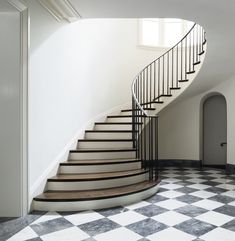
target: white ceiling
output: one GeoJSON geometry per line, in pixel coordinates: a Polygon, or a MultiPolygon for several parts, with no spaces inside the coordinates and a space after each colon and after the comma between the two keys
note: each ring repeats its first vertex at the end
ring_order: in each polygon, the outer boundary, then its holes
{"type": "Polygon", "coordinates": [[[10,4],[5,0],[0,0],[0,12],[17,12],[17,9],[10,4]]]}
{"type": "Polygon", "coordinates": [[[196,94],[209,89],[221,82],[235,75],[235,29],[234,25],[235,21],[235,0],[229,0],[224,1],[218,0],[70,0],[70,1],[74,8],[78,11],[82,18],[131,18],[154,17],[180,18],[190,20],[196,22],[205,28],[208,42],[207,55],[203,66],[198,76],[191,86],[184,94],[189,95],[196,94]]]}

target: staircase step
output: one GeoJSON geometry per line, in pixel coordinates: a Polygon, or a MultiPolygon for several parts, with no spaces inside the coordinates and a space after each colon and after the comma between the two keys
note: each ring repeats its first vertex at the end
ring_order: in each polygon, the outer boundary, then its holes
{"type": "Polygon", "coordinates": [[[90,149],[86,148],[88,149],[82,149],[70,150],[69,157],[70,160],[74,160],[93,159],[105,159],[126,158],[135,158],[136,154],[136,149],[130,148],[109,148],[101,149],[103,148],[90,149]]]}
{"type": "MultiPolygon", "coordinates": [[[[140,109],[123,109],[125,110],[121,110],[121,112],[129,112],[134,110],[135,111],[140,111],[140,109]]],[[[144,110],[153,111],[157,109],[154,108],[143,108],[144,110]]]]}
{"type": "MultiPolygon", "coordinates": [[[[94,128],[96,130],[127,130],[131,131],[132,129],[132,122],[96,122],[94,128]]],[[[140,125],[143,124],[139,122],[136,122],[134,123],[140,125]]]]}
{"type": "Polygon", "coordinates": [[[61,174],[71,174],[80,173],[109,172],[124,171],[140,169],[141,167],[141,160],[133,158],[134,159],[129,158],[131,159],[120,159],[96,160],[98,159],[92,160],[84,160],[76,161],[78,160],[63,162],[65,163],[60,163],[60,167],[59,172],[61,174]]]}
{"type": "Polygon", "coordinates": [[[188,74],[196,73],[195,72],[195,70],[190,71],[186,72],[188,74]]]}
{"type": "Polygon", "coordinates": [[[180,90],[182,88],[180,87],[171,87],[170,90],[180,90]]]}
{"type": "Polygon", "coordinates": [[[153,104],[162,104],[165,102],[161,101],[153,101],[149,102],[139,104],[141,105],[141,106],[153,104]]]}
{"type": "Polygon", "coordinates": [[[206,52],[204,50],[197,55],[202,55],[206,52]]]}
{"type": "Polygon", "coordinates": [[[113,139],[132,139],[133,131],[131,130],[88,130],[86,131],[85,132],[85,139],[108,139],[106,140],[113,139]]]}
{"type": "Polygon", "coordinates": [[[179,80],[177,81],[181,83],[184,82],[188,82],[190,80],[186,79],[182,79],[184,80],[179,80]]]}
{"type": "Polygon", "coordinates": [[[78,140],[78,146],[77,144],[78,149],[83,148],[109,148],[107,149],[114,148],[132,148],[133,146],[133,140],[131,139],[108,139],[110,140],[104,139],[81,139],[83,140],[78,140]]]}
{"type": "Polygon", "coordinates": [[[201,61],[198,61],[192,64],[197,65],[201,63],[201,61]]]}
{"type": "Polygon", "coordinates": [[[159,181],[144,181],[133,184],[120,187],[111,188],[88,191],[48,191],[34,198],[33,205],[33,210],[44,211],[79,211],[99,209],[118,206],[122,205],[124,206],[136,202],[140,201],[149,197],[156,193],[159,187],[159,181]]]}
{"type": "Polygon", "coordinates": [[[79,191],[80,190],[93,190],[105,188],[109,188],[113,187],[129,185],[146,180],[148,177],[148,171],[143,169],[138,168],[138,169],[127,170],[117,171],[106,172],[84,173],[79,173],[59,174],[47,180],[47,189],[53,191],[58,190],[62,191],[63,190],[68,190],[70,191],[75,190],[79,191]]]}

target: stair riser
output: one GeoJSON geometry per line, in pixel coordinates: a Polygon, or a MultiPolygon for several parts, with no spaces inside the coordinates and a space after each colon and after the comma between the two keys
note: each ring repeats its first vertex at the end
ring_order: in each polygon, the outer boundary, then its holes
{"type": "Polygon", "coordinates": [[[90,139],[132,139],[132,133],[130,132],[126,133],[118,132],[107,132],[109,133],[105,132],[99,133],[94,132],[90,132],[85,134],[85,138],[90,139]]]}
{"type": "Polygon", "coordinates": [[[110,124],[107,124],[103,125],[95,125],[94,129],[97,130],[132,130],[132,125],[130,124],[126,124],[124,125],[125,124],[117,125],[119,124],[111,125],[113,124],[108,125],[110,124]]]}
{"type": "Polygon", "coordinates": [[[125,206],[145,199],[155,194],[158,190],[159,186],[157,185],[145,191],[114,198],[102,199],[101,199],[89,201],[85,201],[65,202],[49,202],[33,201],[33,209],[39,211],[79,211],[97,209],[107,208],[111,207],[120,206],[125,206]]]}
{"type": "Polygon", "coordinates": [[[116,117],[114,118],[107,118],[107,122],[132,122],[132,117],[116,117]]]}
{"type": "Polygon", "coordinates": [[[86,149],[93,148],[132,148],[133,146],[133,142],[131,141],[127,141],[123,142],[119,141],[115,142],[114,141],[110,142],[109,141],[105,142],[101,141],[103,142],[96,141],[98,142],[92,142],[88,141],[90,142],[78,142],[78,148],[82,148],[86,149]]]}
{"type": "Polygon", "coordinates": [[[134,162],[132,163],[125,163],[117,164],[99,165],[89,165],[71,166],[60,166],[60,173],[62,174],[66,174],[85,173],[96,173],[109,172],[122,171],[126,171],[133,170],[141,168],[141,166],[140,162],[134,162]]]}
{"type": "Polygon", "coordinates": [[[127,158],[135,158],[136,154],[135,151],[128,151],[124,152],[94,152],[76,153],[70,153],[69,155],[69,159],[72,160],[82,160],[99,159],[110,159],[127,158]]]}
{"type": "Polygon", "coordinates": [[[81,181],[75,182],[48,182],[47,185],[48,190],[57,190],[55,191],[64,190],[68,190],[72,191],[77,190],[77,191],[84,190],[91,190],[107,188],[118,187],[134,184],[146,180],[148,175],[145,173],[143,174],[134,176],[126,177],[111,179],[104,180],[90,181],[85,181],[79,182],[81,181]]]}

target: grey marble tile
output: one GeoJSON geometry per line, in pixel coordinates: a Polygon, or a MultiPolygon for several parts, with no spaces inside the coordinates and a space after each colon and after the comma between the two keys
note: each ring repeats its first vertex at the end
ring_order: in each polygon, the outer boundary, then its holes
{"type": "Polygon", "coordinates": [[[182,231],[192,235],[197,236],[197,237],[202,235],[216,228],[217,227],[213,225],[208,223],[203,222],[199,220],[193,219],[189,219],[191,220],[186,221],[175,226],[174,227],[182,231]]]}
{"type": "Polygon", "coordinates": [[[143,215],[148,216],[146,217],[151,217],[165,212],[169,210],[166,209],[161,207],[159,207],[155,205],[150,205],[140,208],[135,209],[135,211],[142,214],[143,215]]]}
{"type": "Polygon", "coordinates": [[[188,181],[181,181],[174,183],[180,185],[184,186],[188,186],[194,184],[195,184],[195,183],[188,181]]]}
{"type": "Polygon", "coordinates": [[[158,202],[167,200],[169,198],[164,197],[160,195],[157,194],[147,199],[144,200],[151,203],[157,203],[158,202]]]}
{"type": "Polygon", "coordinates": [[[149,241],[149,239],[145,238],[141,238],[143,239],[139,239],[138,241],[149,241]]]}
{"type": "Polygon", "coordinates": [[[193,203],[201,200],[203,199],[195,196],[189,195],[184,195],[176,198],[175,198],[176,200],[184,202],[188,204],[192,204],[193,203]]]}
{"type": "Polygon", "coordinates": [[[92,238],[88,238],[84,240],[81,241],[97,241],[95,239],[91,237],[92,238]]]}
{"type": "Polygon", "coordinates": [[[43,240],[39,237],[31,239],[27,239],[27,241],[41,241],[43,240]]]}
{"type": "Polygon", "coordinates": [[[221,213],[227,215],[234,217],[235,217],[235,206],[228,205],[224,205],[224,206],[218,208],[214,210],[213,211],[221,213]]]}
{"type": "Polygon", "coordinates": [[[6,222],[13,220],[16,220],[18,218],[16,217],[0,217],[0,224],[6,222]]]}
{"type": "Polygon", "coordinates": [[[213,179],[217,179],[215,177],[207,176],[200,176],[199,178],[204,180],[207,181],[213,181],[213,179]]]}
{"type": "Polygon", "coordinates": [[[198,191],[197,189],[187,187],[184,187],[180,188],[174,190],[177,191],[178,191],[186,194],[198,191]]]}
{"type": "Polygon", "coordinates": [[[152,219],[148,218],[148,219],[143,220],[129,225],[125,227],[135,232],[144,237],[145,237],[152,234],[160,231],[169,227],[164,224],[158,222],[152,219]]]}
{"type": "Polygon", "coordinates": [[[129,209],[123,207],[119,206],[120,207],[108,208],[109,209],[95,210],[95,211],[106,217],[120,213],[125,212],[129,209]]]}
{"type": "Polygon", "coordinates": [[[204,181],[206,182],[202,182],[201,184],[208,185],[209,186],[213,186],[211,187],[216,186],[220,184],[222,184],[217,182],[211,181],[204,181]]]}
{"type": "Polygon", "coordinates": [[[31,225],[30,227],[40,236],[57,231],[58,231],[74,226],[67,220],[63,218],[57,218],[52,220],[51,220],[44,222],[43,222],[36,224],[31,225]]]}
{"type": "Polygon", "coordinates": [[[223,225],[222,228],[228,229],[235,232],[235,219],[233,219],[233,220],[223,225]]]}
{"type": "Polygon", "coordinates": [[[30,214],[29,214],[24,217],[15,219],[10,221],[5,222],[0,224],[0,240],[6,240],[21,230],[29,225],[44,214],[47,212],[34,212],[30,214]]]}
{"type": "Polygon", "coordinates": [[[186,205],[186,206],[173,210],[180,213],[191,217],[195,217],[208,211],[208,210],[198,207],[191,205],[186,205]]]}
{"type": "Polygon", "coordinates": [[[227,204],[228,203],[229,203],[235,200],[234,198],[228,196],[222,195],[218,195],[214,196],[208,199],[211,200],[227,204]]]}
{"type": "Polygon", "coordinates": [[[209,187],[211,188],[206,188],[205,191],[208,191],[214,193],[221,194],[227,191],[227,190],[222,188],[216,187],[209,187]]]}
{"type": "Polygon", "coordinates": [[[107,218],[102,218],[104,219],[101,219],[87,223],[78,226],[78,227],[85,232],[91,236],[94,236],[117,228],[121,226],[120,225],[112,221],[107,218]]]}
{"type": "Polygon", "coordinates": [[[80,213],[83,211],[57,211],[59,212],[56,212],[62,216],[66,216],[80,213]]]}

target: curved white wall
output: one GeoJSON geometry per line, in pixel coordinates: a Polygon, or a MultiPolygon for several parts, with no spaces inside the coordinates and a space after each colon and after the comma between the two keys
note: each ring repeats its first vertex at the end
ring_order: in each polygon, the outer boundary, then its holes
{"type": "Polygon", "coordinates": [[[69,24],[59,23],[35,1],[28,1],[31,15],[31,42],[29,76],[29,173],[30,189],[34,188],[41,176],[54,161],[61,151],[71,139],[90,119],[107,110],[129,101],[131,96],[131,82],[135,75],[147,64],[162,53],[158,52],[137,48],[137,19],[85,19],[69,24]]]}

